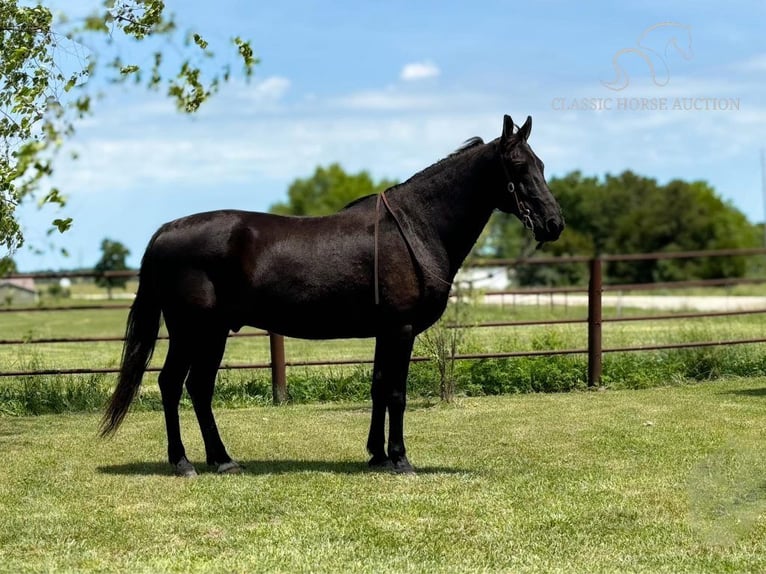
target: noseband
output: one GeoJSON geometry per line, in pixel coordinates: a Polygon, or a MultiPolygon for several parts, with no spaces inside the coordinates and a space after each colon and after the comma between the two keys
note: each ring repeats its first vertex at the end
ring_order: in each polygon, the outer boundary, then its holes
{"type": "Polygon", "coordinates": [[[514,197],[517,207],[520,219],[526,229],[533,230],[534,226],[531,216],[531,211],[523,202],[515,191],[515,187],[512,181],[507,182],[507,191],[514,197]]]}

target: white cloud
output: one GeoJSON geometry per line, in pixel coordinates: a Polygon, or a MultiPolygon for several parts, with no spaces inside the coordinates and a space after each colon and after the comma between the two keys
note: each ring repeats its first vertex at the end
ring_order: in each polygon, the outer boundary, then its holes
{"type": "Polygon", "coordinates": [[[405,81],[416,81],[436,77],[440,75],[441,71],[432,61],[422,61],[407,64],[403,67],[400,76],[401,79],[405,81]]]}
{"type": "Polygon", "coordinates": [[[253,99],[257,101],[277,101],[282,99],[290,87],[291,84],[289,79],[279,76],[271,76],[256,84],[250,90],[253,99]]]}
{"type": "MultiPolygon", "coordinates": [[[[723,168],[749,156],[741,150],[758,148],[766,121],[766,108],[750,104],[734,112],[624,111],[566,111],[554,108],[550,99],[532,98],[521,92],[500,93],[431,89],[400,86],[348,93],[334,98],[312,97],[290,102],[280,101],[291,85],[288,79],[275,76],[257,84],[224,91],[214,101],[215,112],[188,119],[169,110],[148,122],[124,121],[125,115],[109,114],[80,131],[76,144],[81,160],[57,168],[55,182],[72,195],[135,193],[170,194],[179,189],[214,190],[255,189],[247,208],[266,209],[294,178],[308,176],[316,166],[338,161],[349,171],[369,169],[378,177],[406,178],[445,156],[475,134],[489,141],[500,134],[503,113],[511,113],[519,123],[529,114],[535,118],[531,144],[545,163],[550,176],[577,169],[589,174],[615,173],[627,168],[658,177],[707,178],[715,185],[731,181],[732,188],[742,181],[723,168]],[[246,98],[274,104],[241,106],[246,98]]],[[[631,97],[652,96],[673,97],[683,85],[685,94],[724,95],[715,79],[697,83],[678,77],[678,90],[631,90],[631,97]]],[[[606,92],[589,86],[562,90],[562,95],[595,97],[606,92]]],[[[743,83],[735,84],[745,103],[750,92],[743,83]]],[[[738,184],[742,194],[749,193],[746,184],[738,184]]]]}
{"type": "Polygon", "coordinates": [[[435,103],[430,94],[407,94],[391,89],[377,90],[361,91],[337,98],[332,102],[341,108],[360,111],[364,110],[371,111],[407,111],[426,110],[432,108],[435,103]]]}
{"type": "Polygon", "coordinates": [[[496,94],[468,91],[441,91],[413,89],[407,86],[391,86],[383,89],[354,92],[328,100],[331,109],[343,111],[367,111],[395,113],[400,112],[431,113],[462,113],[469,110],[478,109],[497,109],[502,107],[507,100],[504,96],[496,94]]]}
{"type": "Polygon", "coordinates": [[[735,65],[736,70],[748,72],[766,72],[766,53],[762,53],[753,56],[735,65]]]}

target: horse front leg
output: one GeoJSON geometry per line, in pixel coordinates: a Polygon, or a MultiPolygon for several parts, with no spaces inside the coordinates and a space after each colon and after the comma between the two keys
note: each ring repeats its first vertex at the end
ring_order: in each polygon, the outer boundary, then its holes
{"type": "Polygon", "coordinates": [[[400,473],[409,473],[414,472],[406,456],[403,432],[403,422],[406,405],[406,382],[414,340],[413,328],[408,325],[387,332],[377,337],[372,392],[373,405],[370,432],[367,446],[372,457],[370,466],[400,473]],[[389,421],[388,454],[384,449],[385,433],[385,414],[387,410],[389,421]]]}
{"type": "Polygon", "coordinates": [[[393,338],[389,369],[387,376],[387,405],[389,421],[388,455],[393,467],[394,472],[407,474],[414,473],[414,469],[407,459],[404,438],[404,414],[406,407],[406,384],[414,341],[414,336],[412,327],[408,325],[401,328],[393,338]]]}
{"type": "Polygon", "coordinates": [[[385,442],[386,392],[383,367],[384,359],[384,350],[387,342],[378,336],[376,343],[371,392],[372,406],[371,421],[367,444],[367,449],[371,457],[369,464],[370,468],[382,470],[391,469],[392,465],[385,451],[385,442]]]}

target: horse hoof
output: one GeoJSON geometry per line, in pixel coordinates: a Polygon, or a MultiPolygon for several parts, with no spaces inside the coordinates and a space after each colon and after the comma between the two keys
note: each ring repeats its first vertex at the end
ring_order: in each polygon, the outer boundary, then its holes
{"type": "Polygon", "coordinates": [[[385,456],[373,456],[368,463],[368,467],[372,470],[376,471],[391,472],[394,470],[393,462],[389,458],[385,456]]]}
{"type": "Polygon", "coordinates": [[[414,475],[416,474],[414,468],[410,463],[405,455],[395,460],[391,460],[392,473],[399,474],[414,475]]]}
{"type": "Polygon", "coordinates": [[[244,468],[235,461],[230,461],[225,463],[219,464],[217,472],[219,474],[242,474],[244,468]]]}
{"type": "Polygon", "coordinates": [[[175,475],[180,477],[189,478],[196,477],[197,473],[195,468],[184,456],[178,463],[173,466],[174,472],[175,475]]]}

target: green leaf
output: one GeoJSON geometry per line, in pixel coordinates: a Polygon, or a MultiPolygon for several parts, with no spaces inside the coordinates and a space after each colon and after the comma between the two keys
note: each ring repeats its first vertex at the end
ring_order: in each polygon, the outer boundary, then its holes
{"type": "Polygon", "coordinates": [[[52,224],[57,228],[60,233],[64,233],[66,231],[71,228],[73,221],[71,217],[70,218],[58,219],[58,218],[53,220],[52,224]]]}
{"type": "Polygon", "coordinates": [[[124,75],[128,75],[133,74],[139,71],[140,67],[136,65],[125,65],[127,66],[122,66],[120,69],[120,74],[124,75]]]}
{"type": "Polygon", "coordinates": [[[205,50],[208,46],[208,42],[203,39],[198,33],[193,34],[193,39],[196,45],[200,47],[201,49],[205,50]]]}

